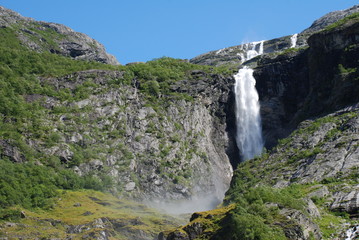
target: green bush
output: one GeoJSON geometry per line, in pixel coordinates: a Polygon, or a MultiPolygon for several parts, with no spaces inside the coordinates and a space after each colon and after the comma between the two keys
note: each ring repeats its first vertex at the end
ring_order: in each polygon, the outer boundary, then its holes
{"type": "Polygon", "coordinates": [[[284,234],[282,230],[278,227],[270,226],[265,222],[265,219],[255,215],[246,213],[240,214],[232,213],[230,221],[231,237],[230,239],[237,240],[279,240],[283,239],[283,240],[287,239],[284,234]]]}
{"type": "Polygon", "coordinates": [[[21,218],[21,211],[16,209],[0,209],[0,220],[15,221],[21,218]]]}
{"type": "Polygon", "coordinates": [[[38,207],[43,208],[48,208],[52,206],[53,202],[53,197],[58,196],[58,189],[65,189],[69,190],[84,189],[105,190],[111,188],[113,184],[112,178],[104,174],[100,175],[100,177],[96,177],[91,174],[81,177],[76,174],[70,169],[60,169],[56,170],[50,167],[36,165],[32,163],[17,164],[0,158],[0,207],[5,208],[18,205],[28,208],[34,208],[38,207]]]}
{"type": "Polygon", "coordinates": [[[20,205],[28,208],[35,207],[50,207],[52,203],[51,198],[57,195],[56,188],[55,172],[45,167],[32,164],[15,164],[5,160],[0,160],[0,207],[7,207],[15,205],[20,205]]]}
{"type": "Polygon", "coordinates": [[[235,203],[235,208],[229,212],[223,226],[224,232],[220,230],[219,234],[226,236],[222,239],[238,239],[253,240],[286,239],[281,224],[277,223],[287,224],[287,220],[280,215],[279,210],[281,208],[298,209],[296,210],[304,211],[304,203],[300,200],[301,196],[300,188],[295,185],[282,189],[277,189],[265,186],[246,188],[242,186],[233,185],[233,181],[232,184],[231,191],[227,193],[227,202],[230,195],[231,203],[235,203]]]}

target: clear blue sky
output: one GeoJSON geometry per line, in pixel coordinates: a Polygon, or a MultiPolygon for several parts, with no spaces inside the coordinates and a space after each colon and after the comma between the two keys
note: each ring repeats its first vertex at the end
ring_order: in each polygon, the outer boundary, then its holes
{"type": "Polygon", "coordinates": [[[90,0],[0,0],[0,5],[18,12],[24,16],[31,17],[37,20],[60,23],[86,34],[104,44],[108,52],[116,56],[119,61],[123,64],[136,61],[146,61],[156,58],[165,56],[188,59],[209,51],[240,44],[244,42],[270,39],[300,32],[311,25],[314,20],[331,11],[342,10],[358,4],[358,0],[252,0],[248,1],[238,0],[104,0],[100,1],[90,0]]]}

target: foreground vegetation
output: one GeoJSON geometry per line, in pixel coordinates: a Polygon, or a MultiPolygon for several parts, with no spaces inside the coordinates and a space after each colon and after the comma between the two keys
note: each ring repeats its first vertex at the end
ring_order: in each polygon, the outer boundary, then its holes
{"type": "Polygon", "coordinates": [[[19,206],[12,207],[6,211],[18,214],[12,216],[11,221],[16,221],[16,224],[6,224],[6,222],[0,220],[0,237],[7,237],[11,239],[20,237],[28,239],[36,239],[34,238],[47,239],[53,238],[62,239],[72,237],[72,239],[79,239],[100,237],[104,234],[111,239],[134,239],[139,235],[154,238],[159,232],[164,231],[184,223],[183,219],[171,217],[160,213],[143,205],[129,201],[117,198],[111,195],[91,190],[71,191],[58,191],[58,196],[53,199],[53,204],[52,208],[47,210],[37,209],[25,209],[19,206]]]}

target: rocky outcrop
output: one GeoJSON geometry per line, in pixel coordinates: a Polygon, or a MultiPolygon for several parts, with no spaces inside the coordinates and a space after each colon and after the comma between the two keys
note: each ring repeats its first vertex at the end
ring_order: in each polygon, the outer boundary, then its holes
{"type": "Polygon", "coordinates": [[[25,161],[25,157],[17,147],[13,146],[14,145],[10,142],[6,140],[1,140],[0,138],[0,149],[2,150],[0,153],[0,157],[3,158],[9,158],[10,161],[18,163],[21,163],[25,161]]]}
{"type": "Polygon", "coordinates": [[[305,50],[301,50],[273,57],[270,55],[264,55],[259,59],[257,68],[255,68],[254,76],[256,80],[256,88],[260,97],[262,124],[266,148],[271,148],[276,144],[277,140],[288,135],[291,130],[291,123],[300,108],[304,107],[304,102],[310,91],[310,83],[308,75],[307,54],[305,50]]]}
{"type": "Polygon", "coordinates": [[[339,191],[334,193],[332,198],[335,200],[330,204],[330,209],[334,211],[343,212],[349,213],[352,218],[358,218],[359,216],[359,185],[355,185],[357,186],[345,186],[339,191]]]}
{"type": "Polygon", "coordinates": [[[313,33],[319,31],[332,24],[354,13],[359,12],[359,5],[356,5],[348,9],[331,12],[316,20],[313,23],[310,27],[302,32],[303,33],[313,33]]]}
{"type": "Polygon", "coordinates": [[[317,224],[314,223],[311,219],[301,212],[297,210],[289,209],[281,209],[280,214],[286,217],[288,221],[284,224],[283,225],[283,230],[287,239],[307,240],[312,239],[322,239],[321,233],[319,228],[317,224]]]}
{"type": "MultiPolygon", "coordinates": [[[[169,232],[163,232],[159,234],[159,240],[191,240],[204,238],[205,239],[216,239],[229,240],[238,235],[232,232],[235,232],[234,228],[241,227],[237,225],[233,225],[231,215],[234,213],[229,209],[223,208],[205,212],[194,213],[191,217],[190,222],[185,226],[169,232]]],[[[275,226],[280,227],[283,234],[287,239],[299,240],[322,239],[322,235],[318,226],[312,219],[319,216],[315,214],[307,214],[295,209],[285,208],[278,209],[277,221],[275,222],[275,226]]],[[[315,209],[318,211],[313,203],[308,200],[308,208],[315,209]]],[[[265,206],[269,209],[278,207],[278,204],[268,204],[265,206]]]]}
{"type": "Polygon", "coordinates": [[[0,27],[13,29],[17,34],[17,36],[26,47],[33,50],[41,52],[45,51],[70,57],[75,59],[93,61],[115,65],[119,64],[115,57],[107,53],[103,45],[83,33],[76,32],[71,29],[70,28],[60,24],[36,21],[31,18],[24,17],[17,13],[3,7],[0,7],[0,27]]]}
{"type": "Polygon", "coordinates": [[[358,164],[359,155],[358,147],[359,139],[357,133],[358,133],[359,121],[358,108],[354,107],[329,115],[314,121],[308,120],[301,123],[297,131],[292,134],[288,139],[275,148],[273,153],[262,163],[264,168],[272,169],[266,178],[271,179],[272,184],[278,187],[286,186],[292,183],[305,183],[320,182],[328,179],[341,177],[346,178],[350,178],[355,173],[355,169],[358,164]]]}
{"type": "MultiPolygon", "coordinates": [[[[65,100],[47,96],[29,95],[24,98],[29,102],[38,101],[46,108],[46,116],[42,119],[43,125],[51,129],[46,135],[45,139],[29,138],[28,143],[33,149],[47,156],[53,156],[62,164],[72,168],[79,176],[97,175],[100,179],[107,175],[115,182],[113,192],[162,205],[169,200],[202,199],[201,208],[210,208],[219,203],[228,187],[232,174],[232,168],[229,156],[235,150],[229,150],[234,144],[230,138],[226,124],[227,112],[230,111],[228,103],[234,78],[194,70],[188,78],[177,82],[170,86],[171,91],[182,93],[194,98],[190,101],[181,98],[175,99],[163,97],[163,103],[158,102],[156,105],[149,101],[135,82],[131,85],[118,83],[124,79],[124,72],[104,70],[89,70],[55,78],[41,78],[42,83],[53,87],[55,91],[67,93],[65,100]]],[[[3,153],[15,161],[27,161],[17,153],[15,148],[11,148],[3,143],[3,153]]]]}

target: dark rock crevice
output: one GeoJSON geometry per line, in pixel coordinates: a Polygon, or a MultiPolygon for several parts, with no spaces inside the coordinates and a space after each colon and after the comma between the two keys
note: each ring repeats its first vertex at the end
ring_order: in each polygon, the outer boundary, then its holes
{"type": "Polygon", "coordinates": [[[227,154],[233,169],[236,169],[240,161],[240,157],[239,150],[236,143],[236,133],[237,133],[235,109],[236,108],[235,103],[235,98],[234,87],[233,85],[229,94],[228,99],[225,110],[226,114],[226,131],[228,135],[228,146],[226,150],[226,154],[227,154]]]}

